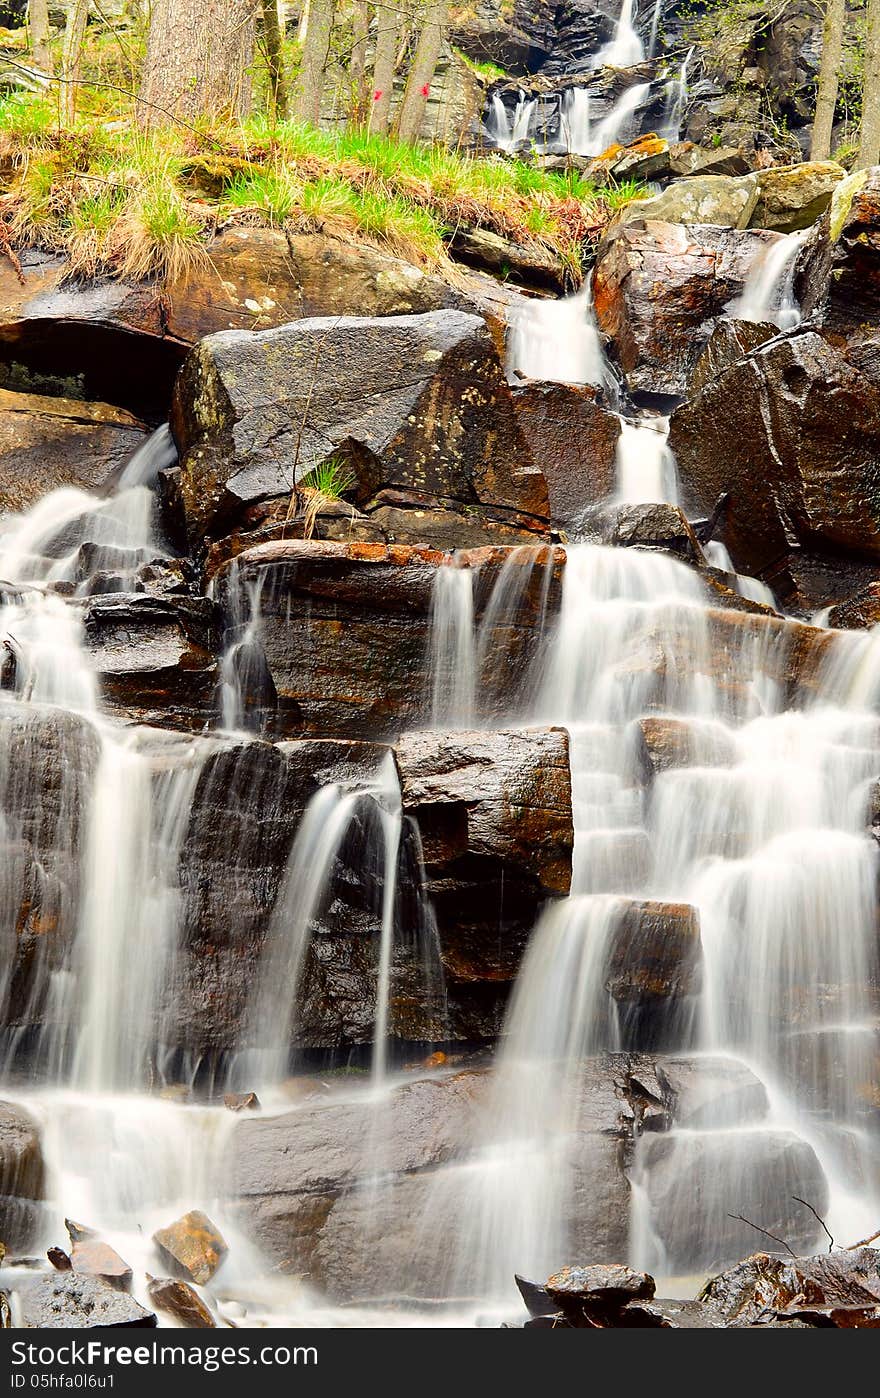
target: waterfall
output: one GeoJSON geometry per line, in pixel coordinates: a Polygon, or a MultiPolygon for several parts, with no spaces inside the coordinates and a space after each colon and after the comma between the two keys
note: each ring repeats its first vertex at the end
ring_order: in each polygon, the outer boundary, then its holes
{"type": "Polygon", "coordinates": [[[659,134],[671,143],[675,143],[680,139],[681,125],[687,94],[687,80],[689,65],[694,51],[692,47],[687,53],[681,65],[678,76],[669,82],[659,134]]]}
{"type": "Polygon", "coordinates": [[[622,143],[631,135],[629,128],[634,115],[647,99],[650,92],[650,83],[632,85],[620,97],[605,117],[594,127],[592,137],[593,153],[598,156],[602,154],[615,144],[622,143]]]}
{"type": "Polygon", "coordinates": [[[253,579],[242,583],[237,559],[233,559],[226,580],[227,616],[219,685],[220,727],[230,733],[249,731],[260,733],[265,725],[267,705],[274,690],[261,640],[261,594],[266,575],[260,573],[253,579]]]}
{"type": "Polygon", "coordinates": [[[720,541],[710,540],[702,546],[707,562],[713,567],[730,575],[737,593],[748,600],[778,609],[775,596],[771,588],[757,578],[737,573],[728,549],[720,541]]]}
{"type": "Polygon", "coordinates": [[[474,634],[473,575],[470,569],[458,567],[454,556],[437,570],[434,586],[430,627],[433,651],[429,673],[431,677],[431,719],[434,727],[466,728],[474,723],[476,698],[476,668],[474,634]]]}
{"type": "Polygon", "coordinates": [[[734,1094],[699,1124],[644,1138],[633,1166],[632,1265],[685,1272],[722,1264],[749,1248],[747,1229],[725,1244],[723,1220],[733,1211],[764,1219],[813,1178],[820,1211],[828,1188],[830,1227],[843,1237],[869,1231],[880,1202],[865,1184],[872,1148],[862,1084],[871,1080],[871,986],[878,971],[874,906],[879,854],[863,828],[866,783],[880,771],[876,718],[858,707],[880,691],[863,679],[871,637],[838,637],[816,696],[787,711],[777,677],[789,643],[785,628],[755,619],[720,666],[712,619],[697,574],[661,555],[569,545],[562,610],[538,700],[539,719],[566,724],[571,736],[575,845],[571,897],[547,912],[533,934],[515,989],[477,1158],[454,1176],[463,1215],[450,1286],[501,1297],[511,1267],[540,1277],[570,1256],[567,1212],[583,1065],[594,1054],[628,1047],[634,1029],[608,990],[616,937],[644,898],[692,907],[700,925],[704,964],[697,1002],[683,1002],[659,1031],[751,1077],[755,1108],[734,1094]],[[696,755],[689,764],[660,771],[647,790],[633,780],[632,725],[652,712],[687,724],[696,755]],[[828,1061],[831,1051],[842,1055],[844,1079],[829,1101],[828,1061]],[[725,753],[725,765],[700,765],[699,751],[725,753]]]}
{"type": "Polygon", "coordinates": [[[569,154],[590,155],[593,150],[591,135],[591,102],[589,90],[579,87],[572,87],[563,96],[561,106],[561,134],[565,149],[569,154]]]}
{"type": "Polygon", "coordinates": [[[669,419],[662,417],[630,420],[620,417],[620,432],[616,452],[617,498],[624,503],[654,503],[659,502],[678,503],[677,467],[674,455],[668,445],[669,419]]]}
{"type": "Polygon", "coordinates": [[[800,323],[801,315],[794,289],[797,258],[804,236],[801,232],[781,236],[757,259],[749,274],[741,296],[727,306],[727,314],[733,318],[758,323],[765,322],[775,324],[781,329],[789,329],[800,323]]]}
{"type": "Polygon", "coordinates": [[[647,57],[654,57],[656,52],[660,21],[662,16],[663,6],[664,0],[655,0],[652,16],[647,53],[647,57]]]}
{"type": "Polygon", "coordinates": [[[592,303],[591,287],[588,281],[576,295],[557,300],[531,300],[521,303],[511,317],[507,339],[507,373],[511,384],[527,379],[576,385],[589,384],[613,390],[613,377],[605,357],[592,303]]]}
{"type": "Polygon", "coordinates": [[[528,141],[533,116],[537,106],[537,99],[529,97],[520,90],[514,112],[510,114],[500,93],[496,92],[492,94],[487,130],[491,141],[497,149],[510,153],[516,151],[522,143],[528,141]]]}
{"type": "Polygon", "coordinates": [[[644,45],[634,25],[634,0],[622,0],[621,9],[612,39],[598,51],[592,65],[597,68],[605,66],[624,68],[636,65],[642,62],[645,57],[644,45]]]}

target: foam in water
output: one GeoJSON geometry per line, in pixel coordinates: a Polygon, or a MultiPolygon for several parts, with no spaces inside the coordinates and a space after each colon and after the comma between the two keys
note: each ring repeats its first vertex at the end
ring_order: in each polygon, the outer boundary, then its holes
{"type": "Polygon", "coordinates": [[[512,152],[529,139],[532,121],[537,105],[536,99],[527,97],[525,93],[520,92],[512,116],[508,110],[500,94],[496,92],[492,95],[488,125],[488,132],[495,146],[501,151],[512,152]]]}

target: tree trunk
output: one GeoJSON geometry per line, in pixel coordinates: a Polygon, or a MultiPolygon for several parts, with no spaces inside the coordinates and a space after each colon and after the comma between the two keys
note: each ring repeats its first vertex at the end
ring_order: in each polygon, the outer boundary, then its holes
{"type": "Polygon", "coordinates": [[[279,19],[277,0],[262,0],[262,13],[271,98],[275,120],[286,120],[288,113],[288,99],[283,59],[282,34],[279,19]]]}
{"type": "Polygon", "coordinates": [[[250,77],[248,69],[253,55],[256,7],[258,0],[153,0],[145,63],[138,107],[138,119],[143,126],[163,126],[175,118],[188,123],[200,120],[242,119],[250,105],[250,77]]]}
{"type": "Polygon", "coordinates": [[[867,0],[867,26],[864,75],[862,97],[862,114],[859,151],[854,168],[861,169],[880,163],[880,0],[867,0]]]}
{"type": "Polygon", "coordinates": [[[361,126],[366,119],[368,107],[368,96],[367,51],[369,39],[369,14],[367,0],[355,0],[352,18],[352,34],[353,38],[349,68],[349,77],[351,88],[351,101],[349,121],[352,126],[361,126]]]}
{"type": "Polygon", "coordinates": [[[46,73],[51,72],[51,66],[48,48],[50,30],[48,0],[29,0],[28,17],[30,45],[35,67],[46,73]]]}
{"type": "Polygon", "coordinates": [[[387,133],[390,120],[393,83],[397,57],[397,48],[400,29],[400,15],[391,0],[387,4],[381,0],[377,7],[377,32],[373,72],[373,89],[370,106],[369,130],[372,134],[383,135],[387,133]]]}
{"type": "Polygon", "coordinates": [[[311,0],[306,37],[303,49],[295,108],[299,119],[318,125],[321,99],[334,15],[335,0],[311,0]]]}
{"type": "Polygon", "coordinates": [[[831,152],[831,142],[838,91],[838,81],[842,61],[846,14],[846,0],[827,0],[823,32],[823,40],[810,153],[811,160],[829,160],[831,152]]]}
{"type": "Polygon", "coordinates": [[[89,9],[89,0],[75,0],[68,13],[62,53],[62,74],[63,80],[60,92],[60,121],[63,126],[72,126],[75,120],[77,101],[77,83],[89,9]]]}
{"type": "Polygon", "coordinates": [[[406,85],[404,96],[397,123],[397,134],[402,141],[413,142],[418,139],[424,117],[429,90],[440,54],[444,32],[448,22],[449,0],[430,0],[426,11],[406,85]]]}

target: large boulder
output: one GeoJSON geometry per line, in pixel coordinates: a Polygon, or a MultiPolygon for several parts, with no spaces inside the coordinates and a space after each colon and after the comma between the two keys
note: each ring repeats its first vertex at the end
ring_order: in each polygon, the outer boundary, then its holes
{"type": "Polygon", "coordinates": [[[53,490],[71,486],[90,491],[99,487],[121,467],[145,439],[146,427],[128,412],[103,403],[0,390],[0,394],[0,510],[11,513],[23,511],[53,490]]]}
{"type": "Polygon", "coordinates": [[[771,340],[722,370],[673,416],[670,434],[686,498],[697,511],[708,511],[723,492],[730,496],[718,533],[741,571],[756,575],[780,561],[798,547],[822,546],[871,558],[880,557],[880,492],[876,486],[880,448],[880,387],[854,368],[816,332],[805,330],[771,340]]]}
{"type": "Polygon", "coordinates": [[[399,740],[395,749],[400,774],[404,812],[416,822],[420,837],[428,891],[436,914],[449,1001],[450,1030],[455,1037],[471,1039],[494,1035],[500,1028],[504,1004],[542,901],[569,893],[573,836],[567,732],[559,728],[476,733],[408,733],[399,740]]]}
{"type": "Polygon", "coordinates": [[[828,1186],[813,1147],[793,1133],[756,1126],[738,1131],[676,1131],[646,1138],[642,1160],[645,1172],[643,1178],[651,1224],[664,1247],[670,1269],[683,1272],[727,1264],[743,1256],[754,1242],[756,1227],[806,1251],[817,1242],[821,1230],[815,1216],[793,1196],[808,1200],[820,1216],[828,1204],[828,1186]]]}
{"type": "Polygon", "coordinates": [[[563,526],[570,526],[589,507],[597,504],[611,495],[615,484],[615,455],[621,426],[617,415],[598,404],[595,387],[550,383],[532,383],[514,390],[513,398],[520,427],[534,459],[539,465],[547,482],[552,521],[563,526]]]}
{"type": "Polygon", "coordinates": [[[37,1235],[41,1219],[41,1202],[44,1196],[45,1172],[38,1127],[32,1118],[22,1109],[9,1103],[0,1103],[0,1238],[9,1250],[19,1251],[31,1245],[37,1235]]]}
{"type": "MultiPolygon", "coordinates": [[[[809,1257],[779,1257],[763,1252],[750,1255],[720,1275],[711,1278],[702,1290],[699,1300],[714,1305],[729,1325],[746,1325],[760,1321],[773,1312],[791,1312],[794,1316],[805,1310],[864,1307],[874,1312],[874,1326],[880,1297],[880,1251],[863,1247],[855,1249],[839,1249],[809,1257]]],[[[846,1318],[841,1316],[841,1325],[846,1329],[846,1318]]],[[[827,1323],[835,1324],[830,1315],[827,1323]]]]}
{"type": "Polygon", "coordinates": [[[836,187],[846,178],[846,170],[835,161],[806,162],[760,170],[757,175],[758,197],[748,226],[789,233],[810,227],[829,208],[836,187]]]}
{"type": "Polygon", "coordinates": [[[594,302],[600,328],[610,337],[616,357],[631,390],[649,394],[680,395],[687,393],[697,358],[725,307],[741,294],[754,261],[779,235],[758,230],[742,231],[705,225],[689,225],[644,218],[614,227],[600,245],[594,277],[594,302]]]}
{"type": "Polygon", "coordinates": [[[438,508],[449,514],[450,529],[467,515],[532,536],[546,533],[549,510],[546,482],[533,463],[515,418],[510,392],[488,330],[480,318],[447,309],[416,317],[309,319],[256,334],[229,332],[206,338],[188,358],[175,387],[171,421],[182,459],[176,487],[191,548],[229,531],[249,507],[273,498],[286,513],[295,487],[303,475],[325,461],[343,459],[355,482],[351,494],[367,513],[397,506],[395,537],[420,538],[420,515],[438,508]]]}
{"type": "MultiPolygon", "coordinates": [[[[218,593],[227,609],[234,605],[234,596],[254,582],[260,581],[261,633],[266,659],[278,698],[278,731],[286,736],[319,735],[383,740],[424,722],[430,713],[432,684],[432,611],[438,572],[450,559],[434,549],[417,546],[311,541],[270,542],[239,554],[234,570],[225,565],[218,578],[218,593]]],[[[470,550],[456,556],[456,564],[469,569],[474,580],[474,620],[478,627],[486,617],[485,662],[477,695],[477,715],[480,719],[505,713],[511,702],[511,673],[526,676],[547,619],[559,605],[564,550],[547,548],[497,548],[470,550]],[[506,566],[514,601],[490,614],[493,590],[506,566]]]]}
{"type": "MultiPolygon", "coordinates": [[[[304,1274],[310,1283],[338,1300],[454,1296],[472,1285],[466,1260],[479,1272],[489,1260],[476,1251],[472,1161],[484,1142],[491,1075],[472,1071],[445,1078],[411,1082],[382,1098],[353,1097],[306,1106],[282,1116],[240,1120],[234,1136],[230,1188],[242,1222],[281,1271],[304,1274]]],[[[566,1155],[567,1186],[560,1194],[567,1255],[611,1263],[626,1255],[631,1201],[627,1172],[644,1103],[634,1061],[626,1055],[609,1055],[583,1062],[576,1120],[566,1155]]]]}
{"type": "Polygon", "coordinates": [[[665,190],[649,199],[635,201],[625,206],[618,217],[619,224],[643,219],[685,225],[715,225],[732,229],[747,229],[759,198],[758,175],[746,174],[738,177],[722,174],[701,174],[671,183],[665,190]]]}
{"type": "MultiPolygon", "coordinates": [[[[326,894],[315,907],[299,978],[279,1012],[290,1014],[290,1043],[300,1049],[335,1050],[373,1042],[385,887],[384,859],[375,857],[380,808],[368,792],[390,750],[375,745],[346,741],[315,740],[272,745],[257,741],[221,745],[202,762],[180,851],[180,881],[183,899],[181,946],[160,1011],[159,1040],[202,1057],[231,1052],[261,1030],[253,1018],[257,996],[285,928],[273,922],[273,911],[286,890],[285,872],[306,807],[318,791],[337,784],[345,791],[364,793],[327,868],[326,894]]],[[[389,1034],[418,1042],[442,1038],[438,988],[426,977],[418,929],[424,914],[416,843],[409,823],[401,833],[393,924],[389,1034]]],[[[302,889],[294,886],[291,896],[304,896],[302,889]]]]}

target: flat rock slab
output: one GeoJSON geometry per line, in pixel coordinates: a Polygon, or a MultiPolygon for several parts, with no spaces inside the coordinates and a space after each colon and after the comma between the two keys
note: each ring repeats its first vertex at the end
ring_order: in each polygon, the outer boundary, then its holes
{"type": "Polygon", "coordinates": [[[96,1278],[68,1272],[51,1274],[25,1283],[17,1290],[19,1324],[24,1328],[147,1328],[157,1326],[156,1316],[133,1299],[96,1278]]]}

